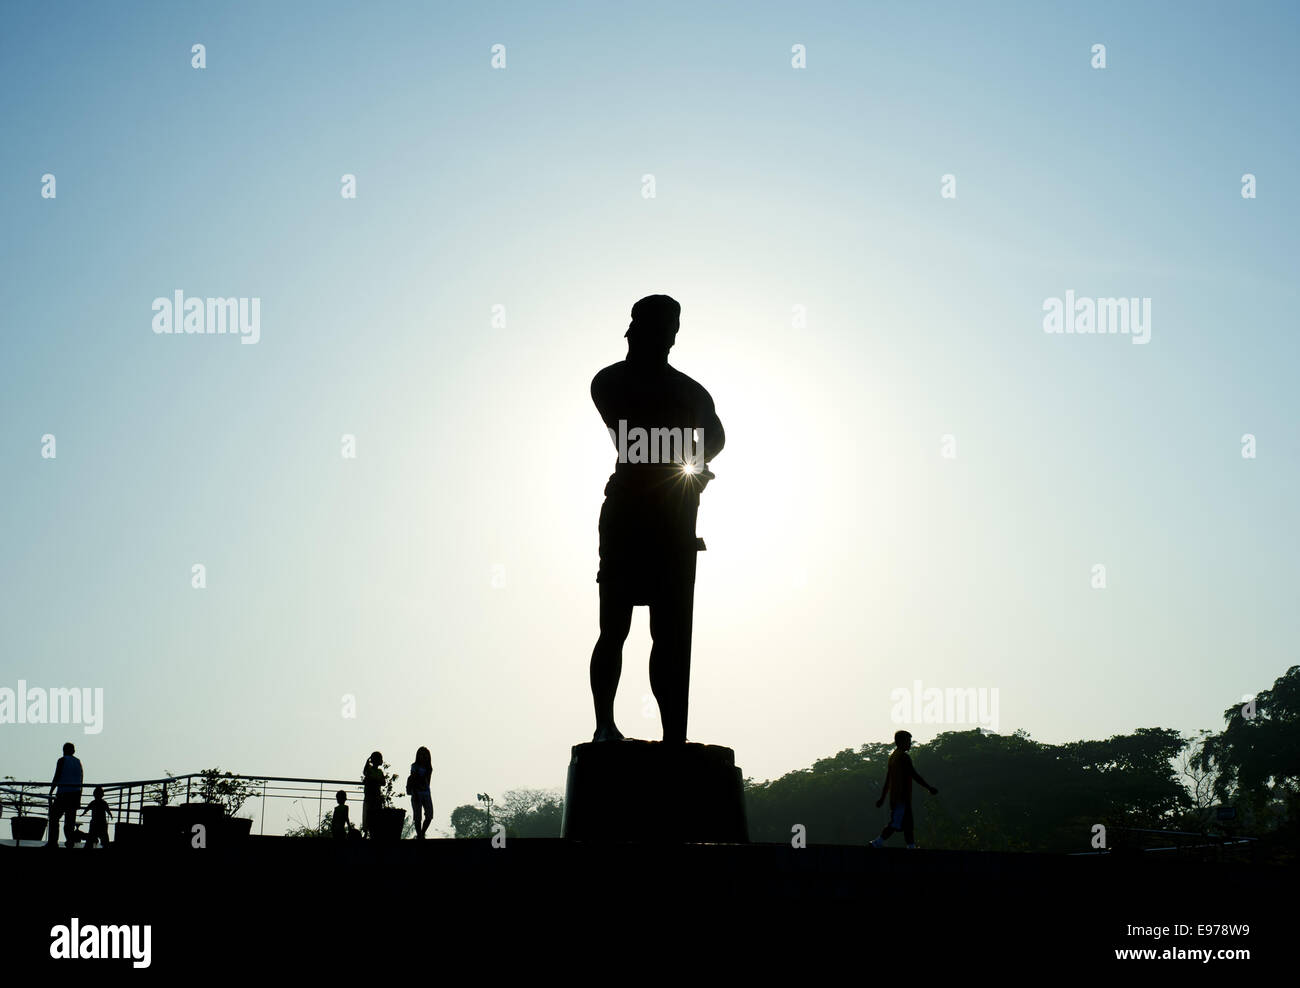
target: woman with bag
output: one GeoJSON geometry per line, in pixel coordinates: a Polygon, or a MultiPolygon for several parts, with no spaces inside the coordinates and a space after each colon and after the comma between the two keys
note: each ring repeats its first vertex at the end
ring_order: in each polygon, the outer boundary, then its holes
{"type": "Polygon", "coordinates": [[[417,751],[407,781],[407,792],[411,797],[414,828],[416,839],[424,839],[426,831],[431,823],[432,811],[430,784],[432,772],[431,753],[427,747],[421,746],[417,751]]]}

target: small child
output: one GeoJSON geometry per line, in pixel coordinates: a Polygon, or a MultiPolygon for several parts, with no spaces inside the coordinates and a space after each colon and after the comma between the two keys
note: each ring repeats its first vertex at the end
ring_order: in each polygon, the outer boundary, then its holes
{"type": "Polygon", "coordinates": [[[337,805],[332,815],[332,837],[337,838],[347,838],[350,829],[349,812],[346,802],[347,796],[345,791],[341,790],[336,793],[337,805]]]}
{"type": "Polygon", "coordinates": [[[104,789],[98,785],[93,791],[94,798],[87,806],[85,810],[91,814],[90,828],[87,837],[86,848],[93,848],[98,840],[106,848],[109,842],[107,817],[112,815],[108,804],[104,798],[104,789]]]}
{"type": "Polygon", "coordinates": [[[915,770],[908,752],[912,744],[912,737],[909,732],[901,730],[894,734],[896,749],[889,757],[885,784],[875,806],[881,807],[887,793],[890,801],[890,819],[879,836],[870,842],[872,847],[880,848],[889,837],[899,830],[903,831],[908,849],[915,849],[912,809],[912,779],[916,781],[933,795],[937,795],[938,789],[929,785],[915,770]]]}

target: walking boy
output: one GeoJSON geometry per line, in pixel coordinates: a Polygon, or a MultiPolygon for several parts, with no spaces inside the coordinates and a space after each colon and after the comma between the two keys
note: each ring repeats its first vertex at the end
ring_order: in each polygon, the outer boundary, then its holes
{"type": "Polygon", "coordinates": [[[908,752],[913,741],[910,732],[899,730],[894,735],[896,749],[888,759],[886,780],[880,796],[875,805],[881,807],[887,793],[890,800],[890,820],[878,837],[871,842],[871,846],[879,848],[884,846],[884,841],[902,829],[908,849],[915,849],[911,796],[913,778],[933,795],[937,795],[937,788],[930,786],[915,770],[908,752]]]}
{"type": "Polygon", "coordinates": [[[107,817],[113,815],[104,797],[104,789],[98,786],[93,790],[94,799],[87,805],[86,809],[91,815],[90,828],[87,837],[86,849],[93,848],[98,840],[102,847],[107,847],[109,842],[107,817]]]}

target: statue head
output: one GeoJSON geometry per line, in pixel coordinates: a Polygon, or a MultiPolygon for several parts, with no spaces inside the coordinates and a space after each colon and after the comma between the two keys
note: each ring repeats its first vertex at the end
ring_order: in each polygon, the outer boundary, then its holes
{"type": "Polygon", "coordinates": [[[631,311],[631,321],[625,335],[629,342],[629,352],[660,355],[665,357],[674,343],[680,324],[681,305],[669,296],[660,294],[644,297],[635,303],[631,311]]]}

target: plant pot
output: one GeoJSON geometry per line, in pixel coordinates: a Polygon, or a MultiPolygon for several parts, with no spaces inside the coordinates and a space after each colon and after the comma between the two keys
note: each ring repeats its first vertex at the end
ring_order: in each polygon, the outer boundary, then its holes
{"type": "Polygon", "coordinates": [[[201,832],[203,847],[210,847],[223,843],[226,836],[226,819],[223,806],[218,803],[184,803],[177,806],[180,825],[180,835],[186,847],[193,847],[201,832]],[[195,827],[203,827],[202,831],[196,831],[195,827]]]}
{"type": "Polygon", "coordinates": [[[114,824],[113,842],[120,844],[137,845],[147,842],[149,838],[143,824],[122,822],[114,824]]]}
{"type": "Polygon", "coordinates": [[[188,834],[192,833],[192,829],[195,824],[200,824],[212,831],[219,829],[225,817],[224,810],[220,804],[212,803],[196,803],[181,803],[177,806],[182,829],[188,834]]]}
{"type": "Polygon", "coordinates": [[[144,806],[141,811],[141,824],[151,837],[158,838],[162,837],[173,838],[177,837],[182,829],[181,814],[181,806],[177,804],[169,805],[152,805],[144,806]]]}
{"type": "Polygon", "coordinates": [[[141,811],[142,830],[143,838],[152,844],[175,848],[188,846],[190,835],[187,825],[185,804],[147,805],[141,811]]]}
{"type": "Polygon", "coordinates": [[[406,814],[406,810],[396,807],[386,807],[379,810],[378,817],[372,832],[376,840],[387,842],[395,842],[400,840],[406,814]]]}
{"type": "Polygon", "coordinates": [[[246,840],[250,835],[252,826],[254,821],[250,818],[238,817],[231,817],[224,820],[223,837],[230,842],[238,842],[246,840]]]}
{"type": "Polygon", "coordinates": [[[11,835],[15,842],[20,844],[24,840],[38,842],[43,838],[48,820],[44,818],[33,816],[18,816],[11,819],[11,835]]]}

